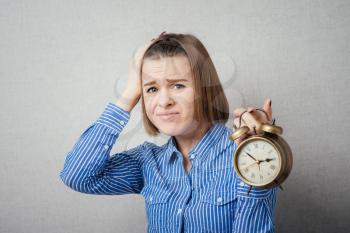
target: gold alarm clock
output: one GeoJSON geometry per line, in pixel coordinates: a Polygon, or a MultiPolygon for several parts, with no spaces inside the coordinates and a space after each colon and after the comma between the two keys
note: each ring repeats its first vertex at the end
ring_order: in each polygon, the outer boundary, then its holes
{"type": "MultiPolygon", "coordinates": [[[[287,142],[280,136],[284,130],[280,127],[275,125],[275,120],[271,123],[262,123],[258,130],[254,128],[254,135],[249,135],[250,128],[246,126],[240,127],[242,116],[246,111],[240,115],[239,125],[238,129],[229,137],[233,141],[241,137],[246,137],[238,146],[234,153],[234,169],[241,180],[252,187],[263,188],[270,188],[278,186],[282,189],[281,185],[291,172],[293,161],[292,152],[287,142]]],[[[256,109],[264,112],[267,118],[269,118],[266,112],[261,109],[256,109]]]]}

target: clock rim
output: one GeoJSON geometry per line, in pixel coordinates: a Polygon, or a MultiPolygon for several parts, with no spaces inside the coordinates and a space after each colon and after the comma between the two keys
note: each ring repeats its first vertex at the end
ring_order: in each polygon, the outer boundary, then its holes
{"type": "Polygon", "coordinates": [[[284,163],[279,146],[274,142],[271,139],[267,138],[257,135],[253,136],[249,138],[240,143],[240,144],[236,149],[234,153],[234,167],[236,172],[243,181],[248,184],[255,187],[265,187],[269,186],[274,185],[280,176],[283,170],[284,163]],[[257,140],[262,140],[270,144],[277,152],[278,157],[279,155],[279,170],[276,175],[273,179],[263,183],[257,184],[259,183],[254,183],[250,181],[245,178],[244,177],[241,172],[239,168],[238,170],[237,159],[238,157],[236,156],[244,146],[252,141],[256,141],[257,140]]]}

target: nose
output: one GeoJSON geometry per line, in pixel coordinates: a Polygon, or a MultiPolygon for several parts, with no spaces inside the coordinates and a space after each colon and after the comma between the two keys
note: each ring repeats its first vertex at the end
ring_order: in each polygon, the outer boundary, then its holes
{"type": "Polygon", "coordinates": [[[158,98],[158,106],[161,107],[165,108],[174,104],[174,100],[173,99],[170,95],[167,89],[164,89],[160,91],[158,98]]]}

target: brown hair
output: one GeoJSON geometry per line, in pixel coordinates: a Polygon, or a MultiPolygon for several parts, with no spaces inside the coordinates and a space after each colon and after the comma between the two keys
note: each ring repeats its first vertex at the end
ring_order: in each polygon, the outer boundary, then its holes
{"type": "MultiPolygon", "coordinates": [[[[159,59],[162,57],[171,57],[179,55],[183,55],[188,58],[194,79],[195,91],[195,119],[208,121],[210,126],[218,122],[221,123],[226,123],[229,116],[229,107],[226,96],[213,63],[204,45],[192,34],[188,34],[164,33],[164,32],[156,39],[155,39],[145,52],[142,60],[141,69],[142,70],[143,59],[159,59]]],[[[144,104],[143,93],[142,96],[142,117],[146,132],[151,136],[155,136],[158,135],[159,131],[149,119],[147,116],[144,104]]]]}

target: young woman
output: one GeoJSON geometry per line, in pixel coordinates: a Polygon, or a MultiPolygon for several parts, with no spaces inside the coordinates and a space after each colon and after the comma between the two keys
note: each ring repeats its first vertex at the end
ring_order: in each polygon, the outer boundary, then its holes
{"type": "MultiPolygon", "coordinates": [[[[131,193],[140,193],[145,197],[148,228],[148,232],[191,232],[195,233],[206,232],[216,233],[233,232],[274,232],[275,206],[277,188],[267,189],[252,188],[248,196],[249,186],[244,184],[235,173],[233,166],[233,154],[240,141],[232,142],[229,137],[233,131],[225,126],[229,116],[228,103],[213,63],[205,47],[195,36],[188,34],[162,33],[159,37],[147,43],[139,49],[130,63],[130,70],[127,89],[116,103],[109,103],[98,119],[84,131],[67,156],[60,177],[65,184],[76,191],[92,194],[117,195],[131,193]],[[141,98],[144,127],[149,135],[154,136],[160,133],[170,136],[168,142],[161,146],[146,141],[142,144],[111,156],[110,151],[121,132],[128,122],[132,110],[141,98]]],[[[239,108],[234,111],[234,124],[238,127],[238,116],[245,111],[242,123],[252,129],[267,120],[263,114],[253,108],[239,108]]],[[[267,99],[263,107],[272,120],[271,100],[267,99]]]]}

